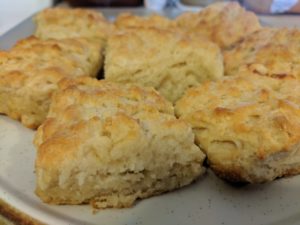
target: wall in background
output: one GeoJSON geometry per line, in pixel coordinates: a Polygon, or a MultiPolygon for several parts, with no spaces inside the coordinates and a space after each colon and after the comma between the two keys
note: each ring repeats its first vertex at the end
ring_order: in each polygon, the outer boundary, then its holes
{"type": "Polygon", "coordinates": [[[21,0],[23,1],[17,0],[0,0],[0,35],[1,35],[19,23],[26,18],[38,11],[44,8],[48,7],[52,5],[52,0],[21,0]]]}

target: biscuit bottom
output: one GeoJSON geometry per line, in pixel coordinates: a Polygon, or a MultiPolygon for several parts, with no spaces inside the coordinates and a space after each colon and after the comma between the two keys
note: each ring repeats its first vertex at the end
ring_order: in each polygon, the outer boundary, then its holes
{"type": "Polygon", "coordinates": [[[144,170],[137,173],[127,172],[116,174],[85,174],[90,178],[83,183],[83,185],[78,185],[78,179],[76,173],[70,175],[63,187],[59,185],[59,181],[57,180],[50,183],[46,189],[42,190],[41,187],[37,187],[36,193],[44,202],[52,204],[81,204],[90,203],[93,207],[98,209],[105,208],[120,208],[132,206],[136,200],[145,198],[163,193],[189,184],[205,171],[203,169],[199,163],[192,163],[189,165],[185,165],[175,164],[167,170],[148,171],[144,170]]]}
{"type": "MultiPolygon", "coordinates": [[[[212,156],[209,163],[211,168],[215,173],[218,176],[230,182],[237,183],[235,182],[254,183],[262,183],[274,180],[274,179],[284,177],[296,175],[300,173],[300,145],[298,144],[289,149],[288,151],[283,149],[264,158],[258,159],[256,155],[251,155],[247,157],[241,157],[237,158],[233,161],[226,161],[225,158],[217,158],[212,156]]],[[[225,145],[219,145],[219,150],[226,151],[230,149],[226,149],[225,145]]],[[[216,154],[217,149],[209,149],[212,151],[208,154],[216,154]]]]}

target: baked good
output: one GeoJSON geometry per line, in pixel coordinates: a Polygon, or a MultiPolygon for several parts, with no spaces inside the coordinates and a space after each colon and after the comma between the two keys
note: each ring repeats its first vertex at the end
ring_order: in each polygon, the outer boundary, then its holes
{"type": "Polygon", "coordinates": [[[182,29],[182,27],[178,26],[176,21],[168,19],[168,18],[157,14],[153,14],[146,16],[141,17],[143,16],[134,15],[130,13],[121,13],[116,19],[114,24],[117,29],[116,30],[116,31],[124,29],[127,29],[134,28],[138,30],[140,28],[155,28],[165,30],[169,30],[174,32],[181,33],[181,35],[187,35],[191,37],[191,36],[199,41],[205,41],[210,40],[204,35],[203,35],[202,31],[198,32],[199,31],[195,29],[191,30],[182,29]],[[205,40],[202,39],[207,39],[205,40]]]}
{"type": "Polygon", "coordinates": [[[20,120],[24,125],[30,128],[37,128],[45,118],[49,108],[51,96],[54,90],[56,90],[58,81],[65,77],[90,76],[96,76],[99,69],[102,63],[102,46],[101,42],[88,39],[77,39],[51,40],[43,41],[34,37],[30,37],[17,43],[10,51],[0,51],[0,112],[9,116],[14,119],[20,120]]]}
{"type": "Polygon", "coordinates": [[[270,181],[276,178],[300,173],[300,152],[299,148],[300,138],[300,82],[290,77],[285,77],[278,79],[256,75],[231,77],[215,82],[208,82],[190,90],[177,103],[175,109],[178,116],[190,123],[196,136],[196,143],[206,153],[210,167],[219,176],[232,182],[242,182],[257,183],[270,181]]]}
{"type": "Polygon", "coordinates": [[[92,10],[84,9],[53,8],[49,8],[42,11],[38,13],[34,19],[36,24],[36,28],[35,35],[42,39],[48,39],[53,38],[57,39],[82,37],[89,38],[93,38],[105,40],[110,33],[113,29],[112,23],[108,22],[101,13],[92,10]]]}
{"type": "Polygon", "coordinates": [[[116,19],[114,23],[116,27],[120,29],[129,28],[149,28],[170,29],[176,29],[177,25],[174,21],[167,18],[159,15],[157,14],[152,14],[148,16],[143,16],[134,15],[130,13],[121,13],[116,19]]]}
{"type": "Polygon", "coordinates": [[[193,33],[194,32],[201,33],[206,36],[211,40],[218,44],[222,49],[224,49],[230,46],[234,43],[240,40],[240,39],[261,28],[259,21],[257,17],[253,12],[247,11],[243,8],[236,2],[220,2],[218,3],[212,4],[197,13],[189,12],[184,13],[176,18],[177,25],[183,29],[193,33]]]}
{"type": "Polygon", "coordinates": [[[300,79],[300,44],[299,46],[300,38],[300,29],[274,28],[264,28],[246,37],[240,42],[238,43],[231,49],[224,51],[225,71],[225,75],[245,74],[243,75],[252,74],[258,74],[273,77],[292,76],[300,79]]]}
{"type": "Polygon", "coordinates": [[[136,29],[126,29],[111,35],[107,42],[105,62],[105,79],[116,82],[123,83],[136,83],[143,86],[150,86],[155,88],[167,99],[174,102],[182,95],[187,88],[195,86],[206,80],[217,80],[223,76],[223,60],[222,55],[218,46],[208,40],[193,36],[189,36],[182,33],[170,30],[151,28],[138,28],[136,29]]]}
{"type": "Polygon", "coordinates": [[[191,128],[188,124],[174,116],[172,105],[161,97],[152,89],[145,89],[135,86],[115,84],[104,80],[100,81],[86,77],[82,77],[74,80],[63,80],[58,91],[54,94],[47,120],[40,126],[36,134],[35,143],[37,150],[37,156],[35,166],[37,180],[36,193],[44,202],[55,204],[77,204],[90,203],[94,208],[121,207],[129,207],[137,200],[155,195],[187,185],[204,172],[202,165],[205,156],[194,143],[194,136],[191,128]]]}

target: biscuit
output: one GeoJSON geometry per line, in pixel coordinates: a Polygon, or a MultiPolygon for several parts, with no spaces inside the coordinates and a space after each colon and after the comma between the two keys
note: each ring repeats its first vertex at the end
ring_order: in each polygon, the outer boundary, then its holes
{"type": "Polygon", "coordinates": [[[195,28],[194,30],[190,30],[182,29],[182,27],[178,26],[176,21],[172,20],[169,19],[163,16],[156,14],[152,14],[148,16],[139,16],[128,13],[121,13],[116,19],[114,24],[117,29],[115,31],[126,29],[134,28],[138,30],[140,28],[155,28],[163,30],[168,30],[179,33],[182,33],[182,35],[187,35],[191,37],[192,35],[195,39],[199,39],[202,41],[210,40],[201,32],[203,31],[199,32],[195,28]],[[202,39],[207,39],[205,40],[202,39]]]}
{"type": "Polygon", "coordinates": [[[247,11],[243,8],[236,2],[225,2],[220,3],[216,3],[209,6],[197,13],[188,12],[183,14],[176,18],[177,25],[183,29],[190,32],[194,32],[201,33],[206,36],[211,40],[218,44],[222,49],[224,49],[230,46],[234,43],[240,40],[240,39],[261,28],[259,21],[257,17],[253,12],[247,11]]]}
{"type": "Polygon", "coordinates": [[[102,47],[101,42],[88,39],[66,39],[58,41],[54,40],[43,41],[34,37],[30,37],[19,42],[10,50],[6,52],[0,52],[0,113],[5,114],[14,119],[20,120],[24,125],[30,128],[37,128],[45,118],[49,107],[52,93],[56,90],[58,81],[65,77],[90,76],[95,77],[102,63],[102,47]]]}
{"type": "Polygon", "coordinates": [[[223,178],[232,182],[241,182],[258,183],[270,181],[276,178],[300,173],[300,82],[293,78],[287,77],[279,79],[256,75],[242,76],[228,77],[222,81],[208,82],[188,91],[184,97],[178,101],[175,107],[176,115],[190,123],[196,136],[196,144],[206,153],[209,165],[216,174],[223,178]]]}
{"type": "Polygon", "coordinates": [[[37,150],[37,156],[35,165],[37,180],[36,194],[45,202],[56,204],[77,204],[90,203],[94,208],[123,207],[129,207],[138,199],[145,198],[178,188],[189,184],[205,171],[202,165],[205,156],[194,143],[194,137],[191,127],[185,122],[175,118],[172,105],[161,97],[152,88],[145,89],[135,86],[116,84],[104,80],[100,81],[86,77],[82,77],[74,80],[63,80],[58,91],[54,94],[47,120],[40,126],[36,134],[35,143],[37,150]]]}
{"type": "Polygon", "coordinates": [[[189,36],[175,31],[152,28],[139,28],[137,29],[127,29],[111,35],[107,42],[105,62],[105,79],[116,82],[123,83],[136,83],[143,86],[150,86],[155,88],[162,95],[170,101],[175,102],[184,92],[187,88],[195,86],[206,80],[216,80],[223,77],[223,60],[222,55],[218,46],[208,40],[193,36],[189,36]]]}
{"type": "Polygon", "coordinates": [[[279,29],[271,28],[265,28],[246,37],[242,41],[238,43],[231,49],[224,51],[225,71],[225,75],[246,74],[255,74],[273,77],[292,76],[300,79],[300,44],[299,46],[300,38],[300,30],[295,29],[277,28],[279,29]]]}
{"type": "Polygon", "coordinates": [[[125,28],[151,28],[168,29],[177,28],[177,24],[173,21],[165,17],[161,16],[157,14],[153,14],[148,16],[143,16],[143,17],[135,15],[128,13],[122,13],[116,18],[115,23],[114,23],[116,27],[120,29],[125,28]]]}
{"type": "Polygon", "coordinates": [[[36,36],[42,39],[48,39],[55,38],[53,39],[75,38],[82,37],[89,38],[93,38],[105,40],[110,33],[113,29],[113,25],[107,21],[101,13],[92,10],[82,9],[53,8],[51,9],[46,9],[37,14],[34,20],[36,24],[36,28],[35,35],[36,36]]]}

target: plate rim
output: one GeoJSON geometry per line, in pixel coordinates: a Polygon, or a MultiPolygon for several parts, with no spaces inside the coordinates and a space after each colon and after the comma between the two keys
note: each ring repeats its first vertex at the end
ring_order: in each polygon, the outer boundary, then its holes
{"type": "Polygon", "coordinates": [[[40,221],[29,215],[16,208],[1,198],[0,199],[0,216],[1,216],[5,219],[15,224],[20,224],[37,225],[43,225],[46,223],[43,223],[40,221]]]}

